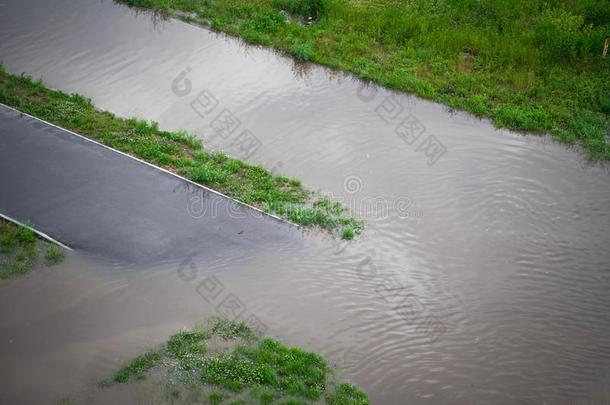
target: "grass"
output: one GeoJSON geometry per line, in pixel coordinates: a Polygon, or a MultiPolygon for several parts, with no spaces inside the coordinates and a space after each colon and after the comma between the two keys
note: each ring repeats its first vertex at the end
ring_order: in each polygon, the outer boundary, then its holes
{"type": "Polygon", "coordinates": [[[31,270],[38,262],[41,253],[44,253],[47,265],[53,265],[62,261],[65,256],[64,252],[56,246],[45,241],[40,240],[33,231],[25,227],[19,226],[7,221],[0,219],[0,279],[6,279],[24,274],[31,270]]]}
{"type": "Polygon", "coordinates": [[[145,379],[145,373],[153,367],[161,358],[160,352],[152,350],[135,358],[114,374],[113,379],[114,383],[124,383],[132,379],[145,379]]]}
{"type": "Polygon", "coordinates": [[[46,264],[50,266],[55,265],[61,262],[62,262],[65,257],[65,252],[61,249],[55,245],[49,245],[45,254],[45,258],[46,264]]]}
{"type": "Polygon", "coordinates": [[[593,160],[608,160],[610,156],[608,138],[610,123],[610,58],[602,59],[603,39],[610,34],[610,9],[607,0],[414,0],[410,1],[380,0],[119,0],[127,5],[149,8],[193,22],[209,25],[212,29],[240,37],[251,43],[269,46],[282,51],[301,61],[310,61],[355,74],[359,78],[370,80],[387,87],[404,91],[491,119],[496,126],[542,134],[549,133],[556,140],[569,144],[580,143],[593,160]]]}
{"type": "Polygon", "coordinates": [[[0,66],[0,102],[32,115],[73,131],[111,147],[181,175],[193,181],[219,191],[240,201],[304,226],[315,227],[343,237],[346,228],[352,229],[355,236],[363,230],[363,222],[348,215],[345,207],[313,193],[302,186],[300,181],[282,176],[276,176],[264,168],[232,158],[221,152],[204,150],[201,140],[184,132],[172,132],[160,130],[156,124],[132,118],[128,119],[118,117],[111,113],[96,109],[89,99],[76,94],[67,94],[46,88],[41,81],[34,81],[28,77],[9,74],[0,66]]]}
{"type": "Polygon", "coordinates": [[[180,332],[172,337],[163,345],[135,358],[113,375],[112,380],[105,382],[105,386],[143,379],[148,373],[166,385],[163,391],[174,400],[185,400],[215,404],[249,403],[262,404],[310,404],[324,402],[330,405],[369,404],[366,394],[355,386],[345,383],[338,385],[334,383],[334,376],[325,359],[316,354],[294,347],[288,347],[274,339],[257,336],[246,324],[215,318],[204,328],[180,332]]]}

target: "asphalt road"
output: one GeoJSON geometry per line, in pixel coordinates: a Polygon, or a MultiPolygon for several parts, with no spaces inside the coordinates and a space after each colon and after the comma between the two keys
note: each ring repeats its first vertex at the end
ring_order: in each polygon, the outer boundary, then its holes
{"type": "Polygon", "coordinates": [[[275,249],[282,245],[300,243],[300,233],[296,227],[173,175],[61,129],[0,105],[0,213],[26,223],[73,248],[114,261],[140,263],[180,260],[190,255],[215,257],[250,255],[261,249],[275,249]]]}

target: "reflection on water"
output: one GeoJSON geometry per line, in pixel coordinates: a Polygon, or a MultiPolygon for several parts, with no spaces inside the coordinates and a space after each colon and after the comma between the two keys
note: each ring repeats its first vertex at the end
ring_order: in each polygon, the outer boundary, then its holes
{"type": "Polygon", "coordinates": [[[203,137],[209,146],[224,149],[281,173],[301,178],[309,188],[326,190],[356,208],[367,220],[367,230],[359,240],[346,244],[317,235],[305,235],[304,246],[211,263],[196,262],[180,277],[177,263],[144,269],[113,268],[88,259],[74,258],[65,267],[1,285],[2,314],[1,347],[2,394],[13,400],[21,395],[47,398],[63,390],[76,392],[115,369],[124,359],[216,312],[223,301],[205,300],[200,284],[208,274],[224,287],[219,300],[232,294],[244,304],[243,318],[254,314],[271,334],[323,354],[341,366],[346,376],[369,391],[373,403],[394,404],[565,404],[602,398],[604,376],[610,365],[609,272],[610,178],[604,169],[584,166],[579,152],[535,138],[504,131],[461,113],[449,113],[442,106],[361,83],[323,68],[299,66],[269,50],[245,47],[239,42],[178,21],[152,21],[149,13],[137,13],[108,1],[0,1],[0,56],[9,71],[43,77],[50,86],[91,96],[97,105],[121,114],[152,118],[168,129],[184,128],[203,137]],[[35,379],[38,390],[25,389],[35,379]]]}

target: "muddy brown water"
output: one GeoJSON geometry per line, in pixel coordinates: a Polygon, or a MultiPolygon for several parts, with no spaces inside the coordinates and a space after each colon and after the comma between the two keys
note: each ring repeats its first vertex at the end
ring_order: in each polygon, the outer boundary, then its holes
{"type": "Polygon", "coordinates": [[[96,396],[95,383],[128,359],[182,327],[189,327],[224,308],[223,302],[238,298],[241,317],[257,316],[269,334],[323,354],[340,367],[344,376],[367,390],[374,404],[542,404],[603,403],[608,400],[610,356],[610,214],[610,177],[606,169],[585,164],[581,153],[543,138],[496,130],[487,122],[414,97],[394,93],[318,67],[297,65],[281,55],[175,20],[165,21],[104,0],[0,1],[0,57],[9,71],[43,78],[49,86],[87,95],[99,106],[119,114],[153,119],[166,129],[184,128],[204,138],[208,145],[302,180],[308,187],[333,193],[367,220],[366,233],[348,245],[317,234],[305,234],[303,244],[238,260],[210,261],[203,257],[144,268],[120,266],[108,260],[75,254],[63,265],[0,284],[0,403],[47,403],[66,393],[96,396]],[[202,288],[204,281],[223,288],[214,299],[202,288]]]}

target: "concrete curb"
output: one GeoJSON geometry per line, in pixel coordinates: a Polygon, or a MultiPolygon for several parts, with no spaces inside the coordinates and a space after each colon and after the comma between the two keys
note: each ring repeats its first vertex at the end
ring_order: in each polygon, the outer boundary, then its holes
{"type": "Polygon", "coordinates": [[[29,229],[41,238],[47,241],[57,245],[69,251],[74,250],[46,234],[31,227],[17,220],[0,213],[0,218],[1,218],[7,221],[15,224],[22,227],[29,229]]]}

